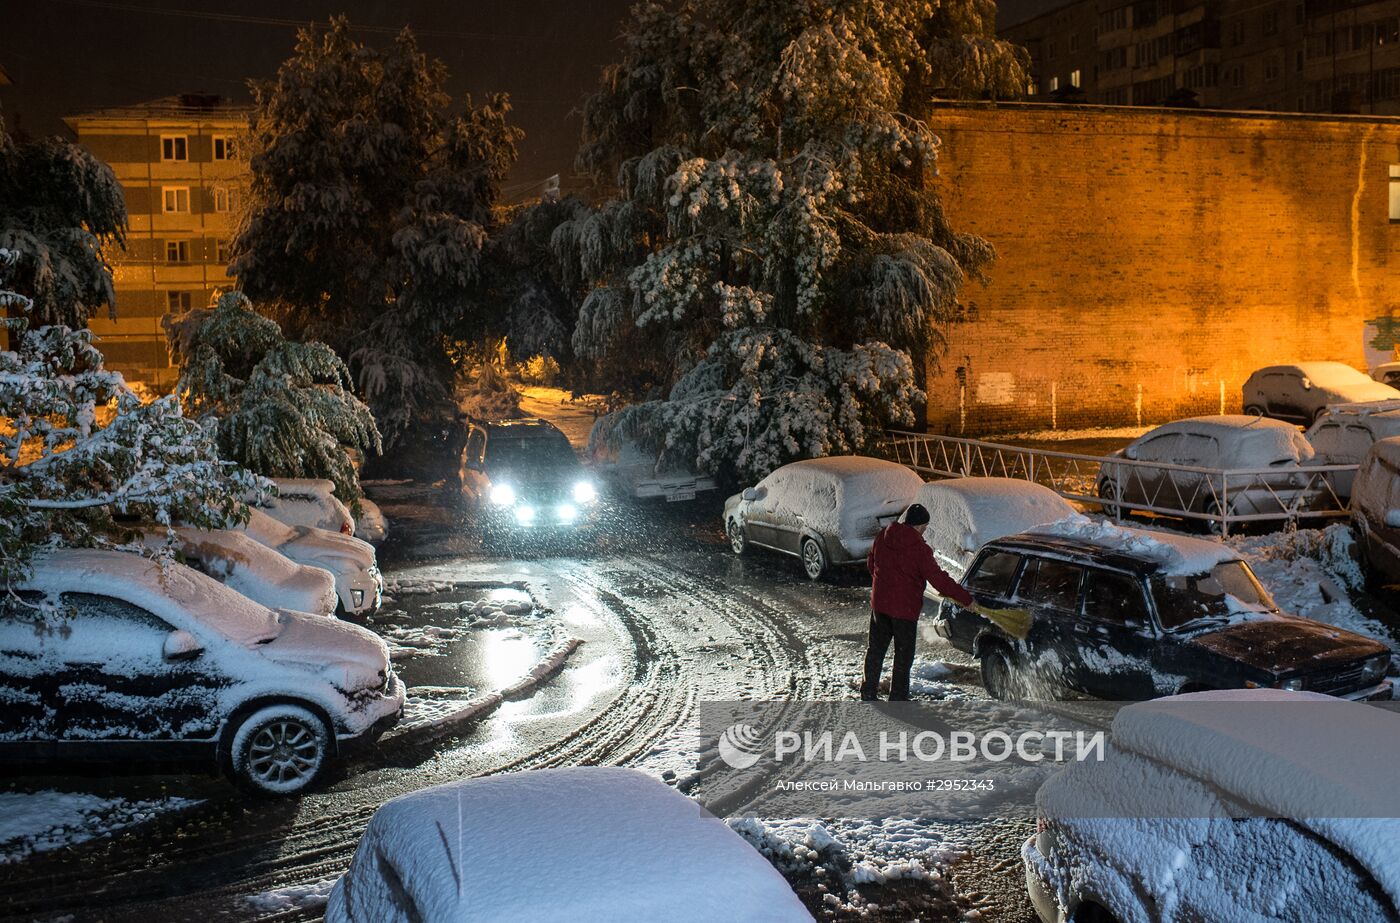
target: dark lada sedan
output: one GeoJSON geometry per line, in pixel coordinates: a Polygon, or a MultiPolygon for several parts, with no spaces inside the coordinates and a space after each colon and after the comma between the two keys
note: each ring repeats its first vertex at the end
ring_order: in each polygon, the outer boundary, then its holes
{"type": "Polygon", "coordinates": [[[934,622],[935,631],[961,651],[978,657],[988,693],[1000,698],[1024,698],[1068,689],[1104,699],[1137,700],[1201,690],[1266,687],[1310,691],[1353,699],[1390,698],[1390,652],[1382,642],[1280,611],[1244,561],[1233,558],[1217,543],[1126,529],[1112,529],[1075,536],[1032,531],[985,544],[962,582],[982,605],[1031,609],[1034,623],[1025,642],[1012,640],[981,617],[944,601],[934,622]]]}

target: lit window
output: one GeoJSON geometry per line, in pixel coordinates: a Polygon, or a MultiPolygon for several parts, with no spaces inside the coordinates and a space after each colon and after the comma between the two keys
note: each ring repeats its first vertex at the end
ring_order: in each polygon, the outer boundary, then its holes
{"type": "Polygon", "coordinates": [[[1400,165],[1392,164],[1389,168],[1389,218],[1391,222],[1400,223],[1400,165]]]}
{"type": "Polygon", "coordinates": [[[161,136],[162,161],[188,161],[188,137],[183,136],[161,136]]]}
{"type": "Polygon", "coordinates": [[[163,212],[168,214],[173,213],[190,213],[190,192],[189,187],[163,187],[163,212]]]}
{"type": "Polygon", "coordinates": [[[237,156],[235,141],[231,136],[223,135],[215,135],[213,139],[213,160],[218,161],[234,160],[237,156]]]}
{"type": "Polygon", "coordinates": [[[1037,95],[1038,89],[1037,85],[1033,82],[1027,84],[1026,95],[1029,96],[1033,96],[1037,95]]]}
{"type": "Polygon", "coordinates": [[[167,306],[169,311],[174,312],[189,311],[192,306],[192,293],[188,291],[167,291],[167,306]]]}
{"type": "Polygon", "coordinates": [[[173,240],[166,242],[166,258],[168,262],[177,263],[185,263],[189,262],[189,242],[182,240],[177,241],[173,240]]]}
{"type": "Polygon", "coordinates": [[[1070,75],[1070,86],[1077,88],[1081,87],[1081,71],[1078,69],[1074,69],[1070,75]]]}
{"type": "Polygon", "coordinates": [[[1059,88],[1059,82],[1058,77],[1050,77],[1048,88],[1049,92],[1056,92],[1059,88]]]}

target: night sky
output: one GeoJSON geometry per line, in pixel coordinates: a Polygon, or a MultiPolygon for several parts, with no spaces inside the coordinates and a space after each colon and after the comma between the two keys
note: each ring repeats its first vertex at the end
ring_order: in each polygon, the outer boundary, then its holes
{"type": "MultiPolygon", "coordinates": [[[[9,129],[19,127],[31,135],[66,133],[62,116],[186,92],[209,92],[247,101],[246,78],[271,76],[292,50],[296,25],[344,11],[354,25],[373,28],[356,34],[369,44],[384,45],[405,22],[417,29],[422,49],[447,63],[452,97],[504,90],[512,96],[517,124],[527,132],[513,179],[528,182],[556,173],[569,175],[580,129],[576,111],[597,80],[599,68],[616,56],[616,39],[630,0],[329,0],[168,0],[0,0],[0,62],[15,83],[0,89],[0,103],[9,129]]],[[[1010,22],[1058,4],[1061,0],[1017,0],[1003,4],[1003,17],[1010,22]]]]}

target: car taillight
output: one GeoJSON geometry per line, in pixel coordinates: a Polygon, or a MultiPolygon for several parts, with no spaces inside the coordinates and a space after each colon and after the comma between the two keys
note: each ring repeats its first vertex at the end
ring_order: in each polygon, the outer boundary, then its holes
{"type": "Polygon", "coordinates": [[[353,533],[353,526],[348,522],[342,522],[340,529],[341,534],[352,535],[353,533]]]}

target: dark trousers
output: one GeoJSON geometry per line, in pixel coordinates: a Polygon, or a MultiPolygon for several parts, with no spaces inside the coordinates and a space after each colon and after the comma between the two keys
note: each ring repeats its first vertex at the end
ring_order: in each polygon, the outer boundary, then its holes
{"type": "Polygon", "coordinates": [[[910,673],[915,653],[917,630],[917,620],[897,619],[885,614],[872,611],[869,628],[869,637],[861,696],[863,700],[878,700],[879,685],[886,654],[892,639],[895,647],[890,694],[890,701],[909,700],[910,673]]]}

